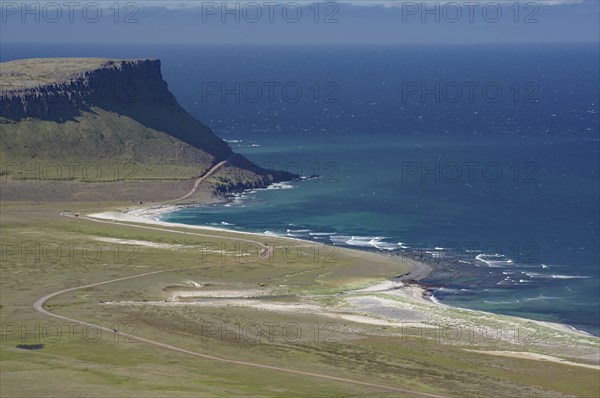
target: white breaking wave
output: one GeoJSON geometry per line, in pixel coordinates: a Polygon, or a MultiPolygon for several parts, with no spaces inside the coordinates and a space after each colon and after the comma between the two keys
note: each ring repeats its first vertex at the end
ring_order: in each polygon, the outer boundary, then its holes
{"type": "Polygon", "coordinates": [[[292,189],[295,187],[291,185],[283,182],[279,182],[281,183],[274,183],[270,185],[266,188],[264,188],[268,190],[279,189],[292,189]]]}
{"type": "Polygon", "coordinates": [[[586,279],[591,278],[588,276],[575,275],[553,274],[546,274],[531,272],[526,272],[525,274],[530,277],[535,278],[556,279],[586,279]]]}
{"type": "Polygon", "coordinates": [[[380,250],[397,250],[399,246],[393,243],[385,242],[382,240],[387,238],[377,237],[368,242],[376,248],[380,250]]]}
{"type": "Polygon", "coordinates": [[[534,301],[547,300],[562,299],[562,297],[556,297],[539,295],[539,296],[528,298],[526,298],[520,299],[525,302],[534,301]]]}
{"type": "Polygon", "coordinates": [[[335,235],[331,235],[330,240],[335,244],[343,244],[353,246],[373,248],[380,250],[396,250],[400,248],[397,244],[384,241],[385,237],[373,236],[357,236],[335,235]]]}
{"type": "Polygon", "coordinates": [[[436,291],[441,292],[453,293],[455,294],[460,290],[456,289],[444,287],[440,287],[442,288],[437,288],[436,291]]]}
{"type": "Polygon", "coordinates": [[[475,257],[476,261],[477,260],[484,263],[490,267],[501,267],[510,265],[514,262],[505,256],[501,254],[480,254],[475,257]]]}
{"type": "Polygon", "coordinates": [[[217,226],[221,225],[222,226],[232,226],[236,224],[229,223],[224,221],[223,221],[219,223],[210,223],[210,225],[217,226]]]}
{"type": "Polygon", "coordinates": [[[440,258],[445,256],[445,254],[443,253],[431,251],[426,251],[426,254],[428,254],[435,258],[440,258]]]}
{"type": "Polygon", "coordinates": [[[429,297],[432,302],[439,305],[443,304],[436,298],[434,294],[431,294],[429,297]]]}

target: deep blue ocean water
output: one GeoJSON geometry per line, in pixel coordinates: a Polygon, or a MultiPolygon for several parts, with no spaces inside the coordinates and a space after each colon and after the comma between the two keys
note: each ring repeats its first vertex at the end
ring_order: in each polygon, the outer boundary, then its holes
{"type": "Polygon", "coordinates": [[[2,59],[52,56],[160,57],[164,76],[182,106],[211,127],[237,151],[265,167],[283,168],[306,175],[319,174],[320,178],[293,182],[236,196],[231,204],[182,210],[165,216],[165,220],[298,237],[316,241],[398,254],[419,252],[431,259],[455,259],[459,264],[432,276],[428,282],[444,286],[435,290],[436,298],[453,305],[564,323],[600,335],[600,184],[599,161],[600,143],[599,54],[597,46],[555,45],[538,46],[376,47],[204,47],[182,46],[7,46],[2,49],[2,59]]]}

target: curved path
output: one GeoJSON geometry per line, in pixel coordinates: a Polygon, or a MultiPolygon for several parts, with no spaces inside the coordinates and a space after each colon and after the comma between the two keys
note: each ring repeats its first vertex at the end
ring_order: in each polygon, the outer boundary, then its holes
{"type": "MultiPolygon", "coordinates": [[[[369,387],[384,390],[405,393],[411,396],[418,396],[436,398],[447,398],[440,395],[419,392],[403,388],[367,382],[346,378],[279,367],[250,362],[224,358],[200,353],[182,348],[137,336],[126,335],[126,338],[142,342],[151,345],[193,356],[229,364],[239,365],[316,378],[369,387]]],[[[162,270],[143,273],[85,285],[61,290],[46,295],[37,300],[33,306],[35,310],[45,315],[90,327],[94,327],[106,332],[120,334],[112,329],[87,322],[52,313],[43,308],[46,301],[61,294],[78,290],[102,285],[159,273],[177,271],[183,269],[175,269],[173,270],[162,270]]],[[[148,227],[108,221],[99,220],[87,217],[77,217],[92,221],[131,226],[178,233],[185,233],[185,232],[152,227],[148,227]]],[[[201,234],[196,235],[210,236],[220,238],[220,236],[201,234]]],[[[248,241],[259,244],[261,243],[245,239],[248,241]]]]}
{"type": "Polygon", "coordinates": [[[201,176],[196,180],[191,190],[185,195],[179,198],[170,200],[168,202],[180,201],[188,198],[194,194],[198,190],[199,186],[205,179],[211,175],[220,168],[231,159],[231,156],[226,159],[214,165],[201,176]]]}

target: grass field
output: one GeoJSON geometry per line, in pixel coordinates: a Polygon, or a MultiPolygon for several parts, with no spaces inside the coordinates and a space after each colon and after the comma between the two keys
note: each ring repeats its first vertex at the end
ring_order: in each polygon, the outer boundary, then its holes
{"type": "MultiPolygon", "coordinates": [[[[84,210],[82,215],[106,210],[107,204],[79,203],[30,204],[4,202],[1,209],[1,371],[0,396],[5,397],[58,396],[119,397],[268,397],[272,396],[343,397],[417,396],[421,393],[457,397],[599,396],[600,370],[555,362],[482,354],[475,350],[541,353],[582,364],[597,365],[600,340],[519,319],[439,306],[421,299],[417,288],[373,292],[361,289],[409,272],[410,264],[402,259],[345,249],[313,246],[305,242],[218,231],[200,231],[185,227],[150,229],[143,225],[118,225],[59,215],[64,211],[84,210]],[[55,291],[153,271],[164,272],[68,292],[49,299],[44,308],[52,313],[118,330],[117,334],[39,314],[31,305],[42,296],[55,291]],[[188,355],[135,340],[134,335],[201,354],[278,368],[267,369],[188,355]],[[360,300],[381,300],[406,315],[404,321],[360,309],[360,300]],[[404,392],[293,373],[285,370],[300,371],[409,390],[404,392]],[[42,350],[26,350],[16,345],[44,343],[42,350]],[[259,255],[265,242],[272,252],[266,258],[259,255]]],[[[110,210],[128,205],[123,203],[112,203],[110,210]]]]}

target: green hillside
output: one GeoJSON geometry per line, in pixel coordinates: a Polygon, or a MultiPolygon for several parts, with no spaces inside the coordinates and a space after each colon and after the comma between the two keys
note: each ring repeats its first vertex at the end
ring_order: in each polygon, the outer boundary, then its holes
{"type": "Polygon", "coordinates": [[[2,176],[4,180],[100,181],[166,179],[190,179],[202,175],[214,165],[229,159],[228,170],[218,181],[218,192],[266,185],[275,181],[293,178],[290,174],[269,172],[254,165],[241,156],[235,156],[229,146],[212,132],[210,128],[195,119],[178,104],[162,77],[159,60],[140,60],[70,59],[61,58],[12,61],[0,64],[0,82],[2,103],[0,107],[0,155],[2,163],[2,176]],[[241,168],[245,173],[230,172],[241,168]]]}

